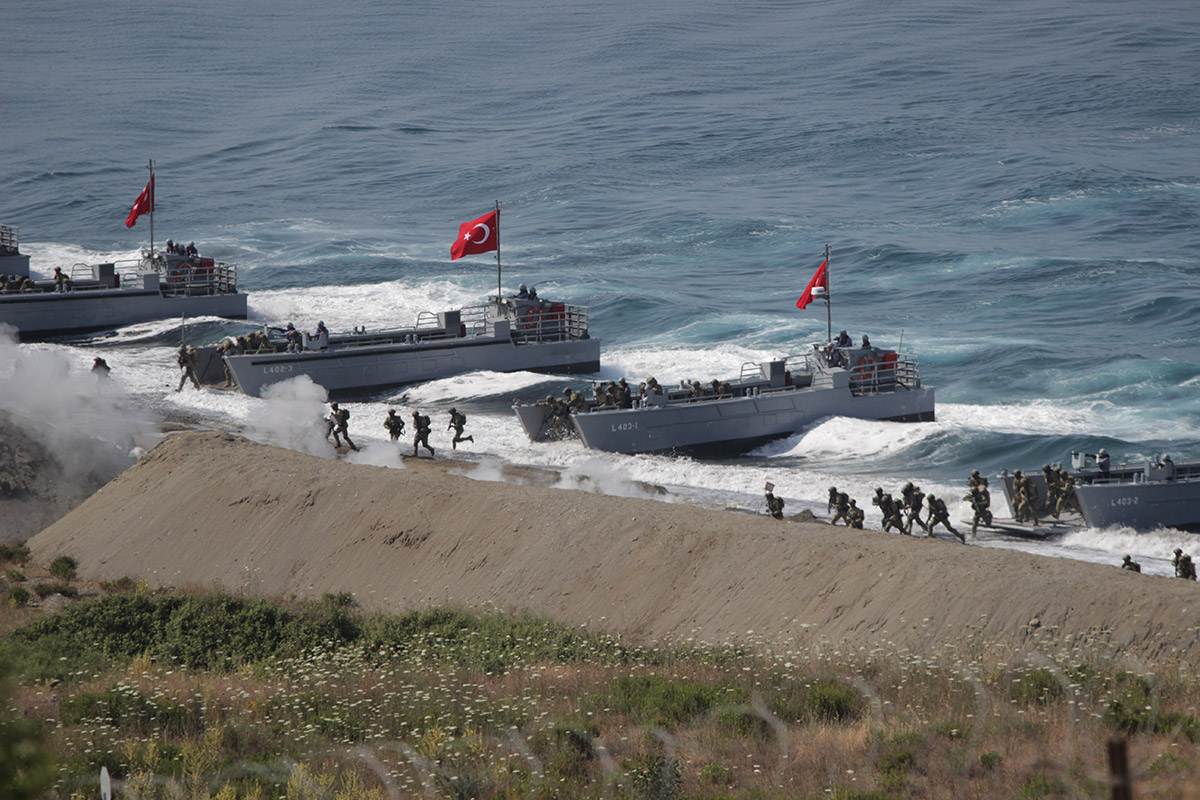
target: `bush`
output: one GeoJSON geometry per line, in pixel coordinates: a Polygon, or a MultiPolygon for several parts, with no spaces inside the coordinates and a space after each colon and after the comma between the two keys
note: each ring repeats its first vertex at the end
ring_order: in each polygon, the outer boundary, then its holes
{"type": "Polygon", "coordinates": [[[1035,704],[1045,704],[1063,697],[1065,693],[1062,683],[1055,673],[1048,669],[1040,668],[1024,672],[1011,683],[1009,693],[1011,699],[1015,700],[1020,704],[1030,705],[1035,704]]]}
{"type": "Polygon", "coordinates": [[[21,586],[15,586],[9,588],[6,594],[6,599],[10,606],[15,607],[21,607],[27,605],[32,596],[29,590],[21,586]]]}
{"type": "Polygon", "coordinates": [[[60,594],[67,597],[73,598],[78,596],[78,590],[68,584],[60,582],[54,583],[40,582],[34,585],[33,590],[40,598],[44,598],[52,594],[60,594]]]}
{"type": "Polygon", "coordinates": [[[858,719],[864,710],[864,701],[858,689],[835,678],[824,678],[805,682],[790,680],[777,688],[766,703],[771,711],[785,721],[791,723],[822,722],[845,722],[858,719]]]}
{"type": "Polygon", "coordinates": [[[19,583],[23,582],[27,579],[25,574],[19,569],[11,568],[6,570],[6,579],[13,583],[19,583]]]}
{"type": "Polygon", "coordinates": [[[625,677],[616,679],[606,704],[617,711],[628,715],[645,726],[671,728],[705,714],[719,704],[737,704],[745,702],[744,691],[730,684],[710,685],[678,681],[660,676],[625,677]]]}
{"type": "Polygon", "coordinates": [[[49,566],[49,571],[52,576],[64,581],[68,581],[75,578],[78,564],[76,560],[69,556],[63,555],[54,559],[49,566]]]}
{"type": "Polygon", "coordinates": [[[15,563],[19,565],[25,565],[29,560],[31,555],[29,548],[23,544],[16,544],[12,545],[0,545],[0,563],[15,563]]]}
{"type": "Polygon", "coordinates": [[[107,581],[101,582],[100,586],[104,591],[112,593],[119,592],[130,593],[137,590],[137,585],[135,581],[128,576],[124,576],[114,581],[107,581]]]}

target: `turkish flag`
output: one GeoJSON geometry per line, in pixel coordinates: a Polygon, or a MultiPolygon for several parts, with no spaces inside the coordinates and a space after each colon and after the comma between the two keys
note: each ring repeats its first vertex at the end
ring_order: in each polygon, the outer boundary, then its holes
{"type": "Polygon", "coordinates": [[[154,212],[154,176],[152,174],[147,184],[135,202],[127,218],[125,223],[128,229],[134,227],[139,216],[143,214],[154,212]]]}
{"type": "Polygon", "coordinates": [[[828,295],[827,260],[822,262],[815,274],[808,284],[803,293],[796,303],[796,307],[800,309],[804,309],[813,301],[813,290],[818,287],[823,288],[827,297],[828,295]]]}
{"type": "Polygon", "coordinates": [[[481,253],[498,250],[498,209],[470,222],[463,223],[460,227],[458,237],[451,248],[451,260],[457,259],[465,255],[481,253]]]}

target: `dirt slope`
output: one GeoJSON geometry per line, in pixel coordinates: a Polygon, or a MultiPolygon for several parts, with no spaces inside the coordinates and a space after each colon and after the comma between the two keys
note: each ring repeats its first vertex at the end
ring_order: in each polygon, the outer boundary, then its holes
{"type": "Polygon", "coordinates": [[[83,504],[28,542],[40,562],[64,553],[77,557],[85,578],[145,577],[152,585],[220,585],[229,590],[302,597],[350,591],[364,608],[396,611],[447,603],[529,609],[569,623],[594,625],[646,642],[692,637],[714,643],[740,637],[844,641],[868,647],[909,647],[921,653],[977,630],[986,638],[1027,648],[1034,637],[1078,635],[1099,631],[1133,655],[1156,660],[1200,655],[1200,588],[1195,583],[1137,575],[1109,567],[867,531],[862,532],[645,500],[470,479],[447,473],[464,465],[409,459],[404,471],[317,459],[221,433],[190,433],[173,435],[83,504]]]}

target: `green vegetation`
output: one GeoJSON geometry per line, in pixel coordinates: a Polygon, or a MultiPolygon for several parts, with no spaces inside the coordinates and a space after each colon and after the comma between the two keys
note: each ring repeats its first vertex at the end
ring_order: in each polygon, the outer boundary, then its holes
{"type": "Polygon", "coordinates": [[[70,556],[62,555],[53,560],[48,569],[49,573],[54,577],[64,581],[69,581],[75,578],[78,565],[77,561],[70,556]]]}
{"type": "Polygon", "coordinates": [[[0,563],[14,563],[19,565],[23,565],[27,563],[31,556],[29,548],[23,544],[13,544],[9,545],[0,545],[0,563]]]}
{"type": "Polygon", "coordinates": [[[1200,680],[1182,668],[1136,675],[1096,643],[1064,644],[1048,634],[1035,666],[1012,665],[1009,651],[974,641],[921,657],[887,650],[844,652],[824,646],[745,641],[721,647],[641,648],[530,616],[435,608],[401,615],[362,615],[347,594],[288,604],[225,594],[151,594],[128,578],[97,599],[68,602],[52,614],[10,607],[1,618],[0,656],[20,682],[0,710],[0,767],[10,740],[26,755],[22,775],[34,797],[46,783],[47,752],[56,758],[54,795],[95,796],[97,770],[106,766],[127,798],[384,800],[389,797],[682,799],[763,798],[886,800],[909,798],[1104,796],[1104,742],[1113,735],[1132,735],[1131,760],[1142,794],[1179,798],[1173,787],[1195,785],[1200,753],[1200,680]]]}

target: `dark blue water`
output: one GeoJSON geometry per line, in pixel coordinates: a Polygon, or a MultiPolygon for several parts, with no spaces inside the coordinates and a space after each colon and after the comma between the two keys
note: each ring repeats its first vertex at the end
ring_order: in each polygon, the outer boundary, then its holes
{"type": "Polygon", "coordinates": [[[148,242],[147,218],[130,231],[122,224],[154,158],[159,173],[155,239],[195,240],[207,254],[239,262],[254,313],[264,318],[302,308],[349,328],[357,319],[329,298],[369,308],[378,286],[396,284],[418,299],[481,296],[497,283],[490,256],[448,261],[457,226],[501,201],[504,277],[589,305],[613,374],[709,378],[746,356],[792,350],[825,332],[824,307],[795,310],[794,301],[831,244],[834,327],[919,353],[926,383],[937,386],[943,428],[854,456],[866,470],[911,465],[948,478],[974,466],[1035,466],[1081,448],[1200,457],[1200,318],[1200,11],[1193,3],[1055,2],[746,2],[631,3],[456,2],[427,4],[297,2],[264,9],[228,0],[191,4],[120,0],[98,5],[45,0],[6,9],[0,87],[0,221],[16,225],[34,255],[70,245],[92,252],[132,251],[148,242]]]}

